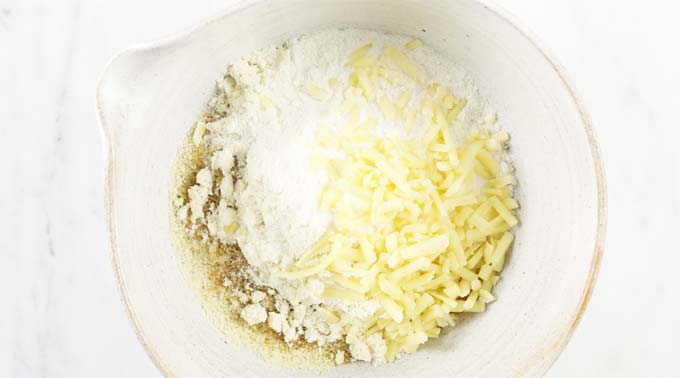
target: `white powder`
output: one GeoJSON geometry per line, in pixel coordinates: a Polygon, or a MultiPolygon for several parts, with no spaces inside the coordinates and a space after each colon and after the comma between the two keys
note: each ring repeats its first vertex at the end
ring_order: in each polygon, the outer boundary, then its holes
{"type": "Polygon", "coordinates": [[[250,326],[261,323],[267,320],[267,313],[264,307],[258,303],[254,303],[244,307],[241,312],[241,316],[250,326]]]}
{"type": "Polygon", "coordinates": [[[257,303],[261,301],[266,298],[266,294],[264,292],[260,291],[254,291],[251,295],[251,301],[252,299],[253,303],[257,303]]]}
{"type": "MultiPolygon", "coordinates": [[[[212,102],[228,113],[223,119],[204,125],[209,135],[202,141],[218,151],[211,159],[211,169],[221,171],[226,177],[218,185],[220,204],[205,215],[210,233],[226,243],[234,243],[234,237],[224,229],[237,224],[235,239],[253,270],[257,283],[276,289],[276,312],[267,312],[258,302],[262,299],[260,294],[240,313],[249,325],[266,321],[272,329],[283,334],[288,342],[302,335],[310,342],[323,343],[340,339],[342,327],[359,323],[373,314],[378,307],[377,303],[370,301],[356,303],[338,300],[326,300],[321,297],[324,287],[321,281],[314,279],[291,280],[278,278],[278,274],[309,249],[328,228],[331,221],[330,215],[318,208],[318,195],[326,180],[324,176],[310,169],[311,147],[321,126],[340,127],[340,120],[328,104],[338,104],[343,98],[342,90],[329,88],[329,79],[345,79],[350,71],[344,64],[349,53],[360,46],[372,41],[375,51],[381,51],[384,45],[402,46],[411,38],[362,30],[329,30],[292,40],[282,47],[265,49],[243,58],[228,68],[228,77],[218,84],[227,96],[229,105],[212,102]],[[315,309],[322,302],[326,308],[339,309],[349,317],[336,324],[327,324],[315,309]],[[309,85],[317,85],[330,91],[328,101],[320,101],[307,94],[304,89],[309,85]],[[234,162],[233,156],[244,163],[243,178],[233,185],[230,175],[234,162]]],[[[489,111],[468,74],[462,69],[427,46],[405,53],[412,61],[424,68],[428,76],[445,86],[453,93],[468,100],[468,105],[460,115],[456,136],[461,139],[465,130],[494,123],[495,114],[489,111]]],[[[409,133],[399,124],[384,120],[376,104],[369,104],[365,116],[379,120],[373,132],[381,136],[422,135],[428,123],[421,119],[409,133]]],[[[197,185],[189,190],[191,216],[194,221],[203,217],[203,208],[213,184],[209,169],[202,169],[197,176],[197,185]]],[[[358,339],[349,347],[353,359],[384,361],[385,343],[377,333],[364,340],[358,339]]],[[[402,90],[416,91],[410,80],[397,78],[403,84],[399,90],[379,87],[375,89],[394,100],[402,90]]],[[[423,94],[422,90],[413,93],[410,103],[417,104],[423,94]]]]}
{"type": "Polygon", "coordinates": [[[345,352],[343,351],[338,351],[335,357],[335,363],[338,365],[343,364],[345,360],[345,352]]]}
{"type": "Polygon", "coordinates": [[[188,193],[190,200],[189,206],[192,214],[192,220],[194,221],[203,217],[204,213],[203,208],[208,199],[209,193],[211,192],[212,180],[212,175],[210,169],[204,168],[197,173],[196,177],[197,185],[190,188],[188,193]]]}

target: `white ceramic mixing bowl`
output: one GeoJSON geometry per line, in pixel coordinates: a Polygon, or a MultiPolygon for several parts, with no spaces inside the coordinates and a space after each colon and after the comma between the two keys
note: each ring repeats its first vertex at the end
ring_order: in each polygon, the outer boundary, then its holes
{"type": "Polygon", "coordinates": [[[414,35],[470,70],[485,97],[496,107],[505,129],[511,133],[511,154],[517,169],[520,226],[513,251],[495,291],[498,299],[485,313],[472,316],[443,337],[429,344],[417,353],[387,365],[349,364],[323,373],[323,377],[491,377],[542,376],[569,339],[587,303],[599,265],[603,244],[605,216],[605,183],[594,134],[585,111],[558,66],[521,30],[494,10],[472,0],[436,1],[371,0],[365,1],[296,0],[292,1],[248,1],[186,34],[163,42],[130,49],[116,57],[104,72],[98,92],[98,106],[106,143],[107,205],[114,268],[124,303],[141,342],[161,371],[168,377],[313,377],[318,373],[293,370],[264,362],[251,351],[237,345],[214,326],[202,310],[198,298],[180,272],[170,237],[168,198],[170,175],[179,149],[191,124],[198,118],[226,64],[253,50],[283,41],[296,35],[324,28],[350,26],[414,35]]]}

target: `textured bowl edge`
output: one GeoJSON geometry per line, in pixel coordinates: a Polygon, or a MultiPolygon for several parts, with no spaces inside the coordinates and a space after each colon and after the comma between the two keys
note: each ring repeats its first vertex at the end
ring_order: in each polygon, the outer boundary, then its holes
{"type": "Polygon", "coordinates": [[[96,109],[98,116],[102,145],[104,172],[104,216],[106,224],[106,230],[108,238],[108,246],[112,268],[116,283],[117,290],[124,309],[128,319],[132,325],[135,335],[151,360],[164,377],[175,377],[163,363],[161,358],[151,346],[146,336],[142,330],[130,305],[125,284],[119,269],[118,256],[116,248],[116,234],[114,226],[114,222],[112,185],[114,176],[112,171],[115,164],[115,158],[112,147],[113,143],[113,131],[107,124],[102,108],[101,91],[101,85],[111,64],[123,55],[134,50],[125,50],[114,57],[107,65],[103,73],[98,80],[96,92],[96,109]]]}
{"type": "MultiPolygon", "coordinates": [[[[597,183],[598,213],[595,247],[590,267],[590,272],[577,307],[568,327],[546,353],[540,354],[523,369],[517,372],[515,376],[524,376],[539,365],[544,364],[534,372],[538,376],[543,376],[557,359],[569,341],[584,314],[590,299],[599,271],[604,250],[607,218],[607,195],[604,165],[600,155],[600,149],[589,114],[564,69],[533,33],[506,10],[491,1],[474,0],[514,28],[535,47],[551,65],[564,84],[579,112],[582,124],[586,132],[591,151],[597,183]]],[[[225,9],[215,16],[206,19],[189,30],[153,42],[135,45],[118,53],[108,62],[98,80],[96,88],[96,108],[103,147],[104,175],[104,214],[107,231],[110,257],[119,295],[128,318],[132,325],[136,336],[151,360],[164,377],[177,377],[163,362],[161,358],[151,346],[139,323],[130,305],[125,284],[119,269],[114,222],[112,185],[114,178],[115,155],[113,149],[113,131],[107,122],[102,109],[101,87],[111,65],[125,55],[156,50],[169,47],[210,24],[217,21],[230,14],[244,9],[257,0],[243,0],[225,9]]]]}
{"type": "Polygon", "coordinates": [[[535,372],[537,377],[544,376],[557,359],[570,340],[584,314],[591,297],[599,272],[605,244],[607,217],[607,188],[604,164],[601,156],[599,143],[593,127],[592,121],[583,101],[574,86],[566,71],[540,39],[507,10],[492,1],[487,0],[483,1],[476,0],[485,8],[503,20],[516,30],[535,47],[553,68],[568,91],[571,98],[578,111],[590,146],[591,154],[593,160],[597,186],[597,226],[595,244],[588,278],[583,289],[579,303],[567,329],[558,337],[549,350],[538,354],[524,369],[517,372],[515,376],[522,377],[531,373],[531,369],[541,364],[541,360],[548,359],[535,372]]]}

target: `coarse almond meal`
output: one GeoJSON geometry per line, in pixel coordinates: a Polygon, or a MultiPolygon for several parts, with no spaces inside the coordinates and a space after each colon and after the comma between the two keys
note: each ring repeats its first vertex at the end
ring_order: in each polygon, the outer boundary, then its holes
{"type": "Polygon", "coordinates": [[[367,30],[325,30],[255,52],[230,65],[201,119],[195,124],[179,157],[172,192],[172,217],[182,265],[200,291],[207,311],[225,332],[256,345],[264,344],[267,357],[294,365],[320,366],[359,361],[382,363],[414,351],[429,339],[438,337],[442,329],[454,325],[459,312],[482,312],[495,298],[492,293],[513,240],[513,228],[518,222],[514,212],[520,206],[513,198],[514,174],[506,151],[510,137],[498,127],[495,114],[484,101],[467,73],[419,40],[367,30]]]}

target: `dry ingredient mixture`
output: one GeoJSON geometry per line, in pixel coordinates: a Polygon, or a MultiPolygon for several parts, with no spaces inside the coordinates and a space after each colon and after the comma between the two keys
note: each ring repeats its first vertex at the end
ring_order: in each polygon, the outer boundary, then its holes
{"type": "Polygon", "coordinates": [[[231,308],[246,325],[275,335],[292,348],[321,348],[336,365],[357,360],[381,363],[414,351],[428,339],[438,337],[443,327],[454,326],[457,312],[481,312],[495,299],[492,293],[513,237],[511,230],[518,222],[513,213],[520,206],[512,197],[514,180],[507,154],[508,135],[498,130],[495,113],[489,109],[466,72],[418,40],[370,31],[349,29],[323,31],[256,52],[230,65],[202,119],[194,126],[180,167],[177,187],[173,189],[174,218],[184,236],[207,247],[194,252],[211,267],[207,270],[232,299],[231,308]]]}

